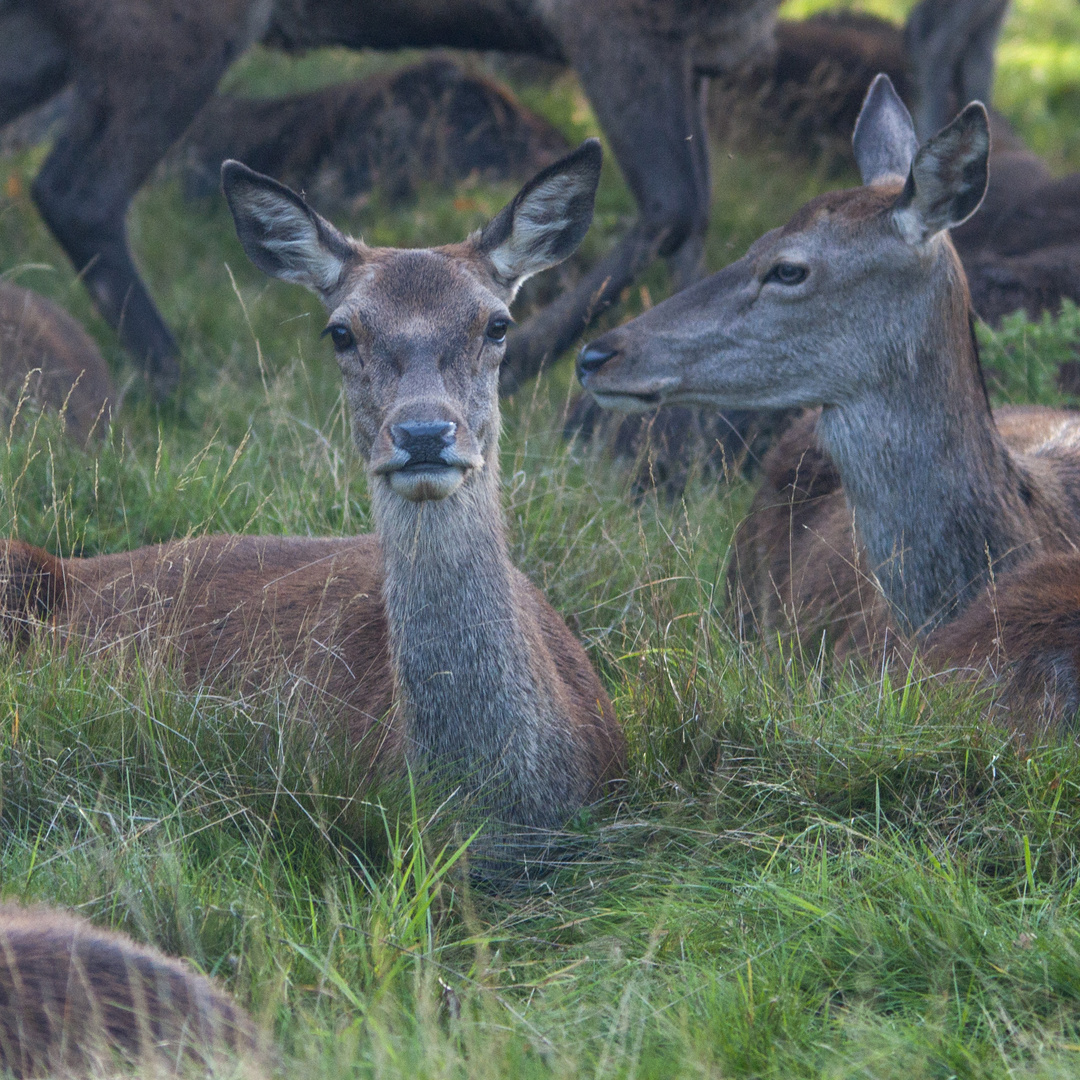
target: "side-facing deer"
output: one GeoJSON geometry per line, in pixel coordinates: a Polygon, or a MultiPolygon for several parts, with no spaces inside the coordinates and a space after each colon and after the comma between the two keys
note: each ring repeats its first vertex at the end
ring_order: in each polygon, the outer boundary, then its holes
{"type": "Polygon", "coordinates": [[[542,596],[509,559],[501,504],[498,386],[512,299],[523,280],[569,256],[590,226],[601,161],[600,143],[590,140],[534,178],[486,227],[461,243],[428,250],[375,249],[346,237],[288,188],[233,161],[222,166],[223,184],[244,250],[268,274],[309,287],[323,299],[352,417],[354,438],[368,465],[375,534],[353,538],[210,536],[88,559],[61,559],[12,540],[8,545],[5,589],[10,633],[18,633],[14,617],[44,618],[69,638],[97,642],[132,638],[144,648],[178,649],[193,679],[252,677],[254,669],[285,668],[379,764],[428,765],[477,796],[484,811],[511,825],[557,827],[622,773],[625,743],[608,698],[580,644],[542,596]]]}
{"type": "Polygon", "coordinates": [[[210,980],[150,947],[139,945],[128,936],[95,927],[87,921],[56,909],[0,906],[0,1071],[14,1077],[113,1075],[119,1064],[140,1066],[153,1075],[204,1075],[215,1066],[224,1066],[232,1076],[241,1060],[250,1068],[236,1075],[268,1074],[258,1031],[244,1010],[210,980]]]}
{"type": "Polygon", "coordinates": [[[736,542],[731,572],[746,623],[796,631],[817,645],[825,633],[862,652],[883,648],[888,630],[927,644],[935,664],[989,660],[1010,686],[1015,724],[1035,729],[1046,717],[1075,711],[1080,683],[1080,610],[1076,596],[1080,573],[1075,541],[1080,537],[1080,416],[1045,408],[991,412],[982,382],[965,275],[946,231],[974,213],[986,188],[989,132],[985,107],[974,102],[920,149],[910,117],[887,78],[879,76],[869,91],[852,139],[865,186],[812,199],[783,227],[760,237],[741,260],[586,346],[578,360],[582,382],[607,406],[631,410],[664,402],[710,402],[726,408],[806,407],[815,410],[769,454],[764,485],[736,542]],[[985,634],[997,611],[1013,619],[1006,633],[985,634]]]}

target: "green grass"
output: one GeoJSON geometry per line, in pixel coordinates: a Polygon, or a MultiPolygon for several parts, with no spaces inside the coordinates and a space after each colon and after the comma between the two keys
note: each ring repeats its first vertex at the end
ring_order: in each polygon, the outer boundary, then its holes
{"type": "MultiPolygon", "coordinates": [[[[503,463],[512,552],[586,642],[631,740],[631,782],[625,806],[593,809],[575,824],[582,856],[535,887],[500,895],[465,884],[453,824],[412,812],[407,790],[363,791],[333,730],[296,724],[299,709],[268,686],[243,695],[182,687],[168,666],[116,656],[85,658],[45,641],[0,657],[0,890],[5,898],[62,904],[186,957],[223,979],[281,1041],[290,1075],[398,1077],[1074,1077],[1080,1067],[1080,752],[1074,744],[1023,750],[980,717],[979,704],[950,686],[839,676],[811,657],[737,643],[724,613],[722,577],[731,529],[747,505],[750,488],[694,482],[678,504],[629,500],[627,476],[558,438],[573,379],[566,363],[508,404],[503,463]]],[[[315,301],[301,290],[266,281],[243,258],[223,204],[185,205],[173,180],[153,184],[139,197],[131,229],[140,262],[183,348],[183,390],[174,404],[154,409],[24,194],[42,155],[38,150],[0,165],[0,270],[60,300],[93,330],[129,395],[107,443],[90,455],[70,447],[51,418],[15,424],[0,455],[0,533],[86,555],[202,531],[351,534],[371,528],[367,492],[315,301]]],[[[709,263],[720,266],[826,183],[803,164],[717,150],[709,263]]],[[[460,238],[513,192],[472,188],[393,207],[376,199],[343,225],[374,243],[425,244],[460,238]]],[[[984,340],[1001,400],[1058,401],[1050,374],[1077,341],[1076,311],[1051,324],[1012,323],[984,340]]],[[[252,94],[314,85],[385,62],[336,52],[292,61],[258,52],[230,75],[231,88],[252,94]]],[[[1009,42],[1077,41],[1073,5],[1018,3],[1009,42]]],[[[1033,138],[1046,115],[1064,130],[1061,162],[1080,131],[1055,95],[1080,81],[1063,66],[1016,117],[1033,138]]],[[[595,129],[572,78],[522,92],[576,138],[595,129]]],[[[609,164],[585,258],[596,258],[621,230],[633,207],[609,164]]],[[[669,289],[660,266],[643,281],[655,301],[669,289]]],[[[622,314],[647,301],[634,289],[622,314]]]]}

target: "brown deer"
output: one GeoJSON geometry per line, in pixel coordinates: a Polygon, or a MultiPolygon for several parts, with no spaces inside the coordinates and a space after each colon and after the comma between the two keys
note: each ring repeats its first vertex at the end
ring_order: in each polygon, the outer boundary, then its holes
{"type": "Polygon", "coordinates": [[[233,161],[222,166],[223,184],[244,250],[264,272],[315,290],[330,311],[329,333],[343,376],[357,444],[368,465],[376,534],[354,538],[210,536],[87,559],[60,559],[12,540],[8,546],[5,597],[9,634],[20,633],[20,620],[45,620],[67,638],[87,642],[133,640],[145,650],[167,645],[179,652],[192,679],[253,679],[280,667],[379,764],[429,766],[477,795],[481,807],[512,826],[557,827],[623,773],[624,741],[607,696],[580,645],[543,596],[509,561],[500,496],[498,382],[513,298],[524,279],[568,257],[589,228],[601,163],[600,143],[592,139],[533,179],[485,228],[461,243],[429,250],[370,248],[341,234],[290,189],[233,161]]]}
{"type": "Polygon", "coordinates": [[[0,0],[0,127],[71,84],[73,102],[57,141],[34,182],[33,195],[44,219],[82,275],[97,306],[161,393],[169,392],[178,378],[175,342],[140,278],[127,247],[125,219],[129,203],[167,149],[182,135],[233,60],[257,40],[295,49],[324,45],[387,49],[439,46],[530,54],[574,66],[640,209],[639,222],[576,288],[515,334],[506,363],[509,384],[536,374],[545,357],[556,357],[657,255],[671,256],[685,281],[699,273],[709,209],[708,158],[701,91],[706,73],[730,70],[750,55],[768,50],[777,0],[444,0],[164,0],[0,0]]]}
{"type": "Polygon", "coordinates": [[[85,920],[55,909],[0,906],[0,1070],[15,1077],[112,1075],[118,1063],[148,1069],[151,1075],[203,1074],[216,1064],[234,1070],[240,1058],[255,1068],[263,1063],[263,1050],[256,1028],[244,1010],[210,980],[150,947],[140,945],[125,935],[100,929],[85,920]]]}
{"type": "Polygon", "coordinates": [[[93,434],[101,435],[107,429],[117,397],[108,368],[94,341],[78,322],[55,303],[33,292],[5,281],[0,281],[0,412],[9,421],[15,410],[27,403],[62,413],[67,431],[81,444],[93,434]]]}
{"type": "Polygon", "coordinates": [[[394,200],[415,194],[420,183],[448,185],[478,175],[487,182],[524,181],[571,150],[571,146],[554,126],[521,104],[502,86],[445,57],[431,57],[419,63],[305,93],[283,97],[256,99],[214,95],[177,147],[184,172],[185,195],[218,196],[221,162],[234,157],[331,207],[354,207],[376,186],[394,200]]]}
{"type": "Polygon", "coordinates": [[[872,84],[852,139],[865,186],[812,199],[783,227],[760,237],[741,260],[588,345],[579,358],[581,380],[604,405],[630,410],[667,402],[708,402],[731,408],[805,407],[815,410],[769,454],[766,484],[735,544],[731,574],[746,625],[798,633],[816,649],[830,635],[859,651],[881,650],[889,632],[926,644],[936,661],[991,662],[1010,687],[1015,724],[1032,729],[1074,707],[1080,682],[1076,588],[1047,588],[1047,568],[1075,567],[1076,538],[1080,538],[1080,416],[1046,408],[991,413],[981,376],[966,280],[947,231],[975,212],[987,183],[988,119],[983,105],[975,102],[920,148],[907,110],[883,75],[872,84]],[[983,633],[994,611],[1012,620],[1007,635],[983,633]],[[1029,613],[1041,606],[1042,626],[1061,631],[1037,632],[1029,613]]]}

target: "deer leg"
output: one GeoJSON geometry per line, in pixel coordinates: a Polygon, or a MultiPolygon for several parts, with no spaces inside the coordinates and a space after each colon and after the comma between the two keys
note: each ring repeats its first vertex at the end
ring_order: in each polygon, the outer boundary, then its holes
{"type": "Polygon", "coordinates": [[[1008,7],[1008,0],[994,0],[987,5],[982,18],[971,30],[968,37],[968,45],[960,58],[957,81],[961,106],[971,100],[981,100],[988,105],[991,101],[995,68],[994,53],[1008,7]]]}
{"type": "Polygon", "coordinates": [[[538,373],[544,365],[564,352],[597,316],[618,299],[621,293],[657,256],[675,257],[689,240],[695,242],[686,261],[676,259],[676,277],[699,272],[709,208],[708,163],[700,80],[693,72],[685,51],[652,39],[618,38],[608,26],[604,33],[568,35],[563,43],[568,58],[576,69],[639,208],[639,219],[610,253],[574,288],[533,317],[511,337],[503,370],[503,390],[508,393],[538,373]]]}
{"type": "Polygon", "coordinates": [[[63,131],[34,181],[33,197],[44,219],[80,273],[98,309],[117,332],[122,343],[143,368],[156,397],[161,398],[174,388],[180,376],[176,343],[140,277],[128,247],[126,217],[131,200],[168,148],[177,140],[211,93],[228,64],[250,42],[255,26],[248,27],[250,0],[219,0],[216,8],[173,6],[172,16],[141,25],[137,51],[130,48],[131,27],[124,27],[122,5],[101,7],[101,35],[86,35],[85,52],[73,57],[74,99],[63,131]]]}
{"type": "Polygon", "coordinates": [[[680,291],[703,277],[706,273],[705,258],[705,243],[709,220],[711,185],[708,140],[705,123],[708,89],[707,79],[695,75],[696,95],[699,102],[698,107],[687,119],[693,123],[692,135],[686,142],[694,170],[695,211],[692,216],[691,230],[679,248],[667,257],[675,291],[680,291]]]}
{"type": "Polygon", "coordinates": [[[14,4],[8,7],[0,6],[0,126],[5,125],[35,106],[44,102],[61,90],[69,78],[69,59],[61,41],[49,27],[44,25],[29,4],[14,4]]]}
{"type": "Polygon", "coordinates": [[[916,130],[921,141],[929,138],[951,120],[954,112],[965,105],[969,95],[987,99],[991,89],[993,70],[993,51],[1008,5],[1008,0],[923,0],[909,15],[905,30],[905,44],[914,74],[917,105],[914,115],[916,130]],[[965,99],[956,101],[954,93],[965,99]]]}

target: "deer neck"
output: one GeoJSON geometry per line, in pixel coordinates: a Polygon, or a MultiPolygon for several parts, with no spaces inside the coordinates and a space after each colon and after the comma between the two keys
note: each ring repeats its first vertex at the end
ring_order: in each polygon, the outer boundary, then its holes
{"type": "Polygon", "coordinates": [[[524,608],[520,578],[507,553],[497,457],[492,451],[483,470],[474,473],[458,492],[442,501],[411,503],[394,495],[382,484],[375,484],[373,510],[386,573],[383,589],[389,628],[391,659],[413,764],[437,761],[465,779],[467,789],[480,792],[480,808],[508,821],[561,825],[566,819],[564,808],[580,803],[580,793],[558,791],[561,783],[569,788],[576,773],[565,714],[556,698],[554,672],[547,672],[535,616],[524,608]],[[552,787],[551,776],[566,778],[552,787]],[[547,783],[540,795],[538,777],[547,783]]]}
{"type": "Polygon", "coordinates": [[[819,427],[821,441],[836,463],[858,534],[896,620],[905,632],[923,633],[952,617],[973,597],[995,569],[1003,569],[1025,555],[1039,536],[1025,507],[1031,503],[1035,481],[1013,457],[998,433],[985,396],[971,324],[967,287],[950,246],[940,253],[937,279],[918,302],[904,306],[906,339],[897,334],[886,357],[886,384],[846,404],[824,408],[819,427]]]}

